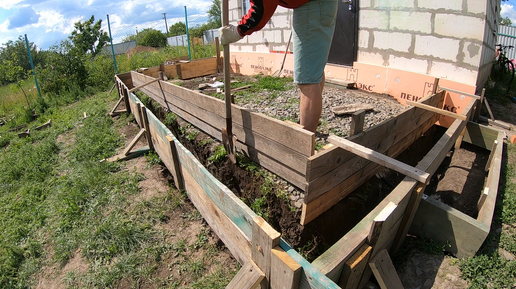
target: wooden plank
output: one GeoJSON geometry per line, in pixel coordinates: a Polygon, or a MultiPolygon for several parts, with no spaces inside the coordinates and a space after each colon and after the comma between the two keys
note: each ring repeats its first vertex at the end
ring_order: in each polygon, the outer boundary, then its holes
{"type": "Polygon", "coordinates": [[[264,273],[251,261],[246,263],[238,272],[229,284],[224,288],[229,289],[251,289],[258,288],[260,284],[265,277],[264,273]]]}
{"type": "MultiPolygon", "coordinates": [[[[291,151],[279,160],[268,155],[269,154],[275,155],[275,152],[269,152],[263,153],[250,146],[243,144],[239,141],[237,141],[236,148],[250,159],[254,161],[263,167],[275,173],[276,174],[302,190],[306,187],[306,184],[304,176],[294,169],[280,162],[280,160],[286,161],[293,160],[297,157],[297,154],[291,151]]],[[[179,116],[193,125],[219,141],[221,141],[220,127],[215,127],[186,112],[181,109],[172,107],[172,111],[179,116]]],[[[234,124],[234,130],[236,127],[234,124]]]]}
{"type": "Polygon", "coordinates": [[[423,183],[427,183],[429,180],[429,174],[425,172],[394,159],[377,152],[348,140],[332,135],[327,138],[329,142],[353,153],[366,159],[374,162],[384,167],[386,167],[405,175],[415,179],[423,183]]]}
{"type": "MultiPolygon", "coordinates": [[[[484,100],[484,103],[488,111],[490,118],[490,120],[495,121],[495,119],[490,106],[488,101],[486,97],[484,100]]],[[[480,118],[482,118],[481,116],[480,118]]]]}
{"type": "Polygon", "coordinates": [[[482,108],[484,101],[485,93],[486,89],[484,88],[483,87],[481,95],[475,110],[474,114],[473,121],[477,122],[479,118],[482,108]]]}
{"type": "Polygon", "coordinates": [[[387,250],[383,249],[373,258],[369,264],[379,284],[382,289],[400,289],[404,288],[401,282],[390,257],[387,250]]]}
{"type": "Polygon", "coordinates": [[[463,140],[474,145],[488,150],[492,148],[492,144],[498,137],[499,131],[489,127],[483,125],[477,124],[479,123],[468,122],[463,140]]]}
{"type": "MultiPolygon", "coordinates": [[[[357,188],[372,176],[376,174],[381,168],[377,164],[369,162],[364,168],[350,176],[346,173],[354,171],[350,170],[338,172],[340,178],[345,180],[344,181],[324,194],[317,197],[314,200],[307,202],[307,195],[305,195],[305,203],[302,209],[301,224],[303,225],[309,222],[330,208],[357,188]]],[[[388,155],[397,155],[403,151],[421,135],[425,131],[435,123],[436,119],[429,119],[426,124],[422,125],[408,137],[402,139],[395,145],[390,148],[386,153],[388,155]]],[[[366,161],[356,156],[363,161],[366,162],[366,161]]]]}
{"type": "Polygon", "coordinates": [[[107,159],[106,160],[106,161],[111,162],[120,161],[124,161],[142,156],[150,151],[150,149],[148,146],[144,146],[144,147],[134,150],[127,155],[125,155],[122,153],[118,155],[116,155],[107,159]]]}
{"type": "Polygon", "coordinates": [[[141,116],[141,112],[139,108],[139,104],[141,103],[134,94],[130,94],[129,96],[129,100],[130,106],[134,116],[137,123],[140,128],[143,128],[142,118],[141,116]]]}
{"type": "Polygon", "coordinates": [[[489,188],[485,186],[482,192],[478,202],[477,203],[477,210],[480,211],[481,211],[482,208],[489,194],[489,188]]]}
{"type": "Polygon", "coordinates": [[[446,251],[454,255],[458,258],[465,258],[474,256],[489,234],[490,227],[439,201],[438,201],[424,195],[409,231],[410,234],[433,240],[446,247],[446,251]]]}
{"type": "Polygon", "coordinates": [[[407,208],[402,220],[400,227],[395,236],[391,251],[390,251],[393,256],[401,247],[409,230],[414,218],[420,203],[426,186],[420,183],[415,189],[415,190],[411,192],[411,197],[407,206],[407,208]]]}
{"type": "MultiPolygon", "coordinates": [[[[299,152],[306,156],[313,155],[315,144],[315,134],[298,127],[291,125],[279,120],[245,109],[233,104],[232,107],[232,117],[234,124],[237,124],[250,130],[254,133],[258,133],[284,145],[289,146],[294,150],[299,152]]],[[[173,98],[179,98],[191,104],[213,113],[223,118],[225,117],[225,108],[222,100],[205,95],[204,94],[181,87],[168,82],[163,82],[162,87],[166,94],[168,102],[173,98]]],[[[145,83],[150,78],[132,71],[133,77],[133,81],[137,83],[145,83]]],[[[148,88],[153,88],[155,93],[149,90],[148,96],[153,97],[161,98],[158,84],[153,84],[148,88]]]]}
{"type": "Polygon", "coordinates": [[[352,115],[352,117],[350,127],[350,136],[352,136],[361,133],[363,130],[364,123],[365,117],[365,110],[361,110],[356,112],[352,115]]]}
{"type": "Polygon", "coordinates": [[[187,194],[192,202],[211,228],[224,243],[236,260],[241,264],[251,262],[251,245],[250,241],[244,232],[242,232],[236,224],[231,221],[231,220],[206,193],[202,187],[188,171],[185,167],[182,167],[183,178],[185,182],[185,186],[187,194]]]}
{"type": "Polygon", "coordinates": [[[485,169],[486,173],[491,167],[492,161],[494,157],[496,150],[496,149],[498,145],[498,140],[495,140],[493,143],[489,156],[488,161],[486,163],[485,169]]]}
{"type": "Polygon", "coordinates": [[[119,99],[113,108],[110,112],[110,114],[114,113],[115,111],[123,100],[124,100],[122,96],[120,99],[119,97],[119,99]]]}
{"type": "Polygon", "coordinates": [[[145,129],[140,129],[140,130],[137,134],[129,144],[123,152],[123,155],[127,156],[132,149],[135,145],[141,138],[144,134],[145,133],[145,129]]]}
{"type": "Polygon", "coordinates": [[[261,288],[265,289],[269,288],[269,282],[271,274],[271,259],[272,249],[278,246],[280,241],[280,233],[273,229],[262,217],[258,216],[253,219],[252,234],[252,259],[260,269],[264,272],[266,280],[261,283],[261,288]]]}
{"type": "MultiPolygon", "coordinates": [[[[395,230],[400,222],[410,199],[408,192],[413,190],[416,186],[418,182],[410,178],[406,177],[393,191],[380,202],[377,206],[343,237],[316,259],[312,263],[313,266],[332,280],[339,280],[345,262],[350,259],[353,255],[366,241],[370,232],[372,222],[388,204],[392,202],[397,206],[395,211],[391,215],[394,225],[390,230],[395,230]]],[[[392,235],[393,239],[395,234],[392,235]]]]}
{"type": "Polygon", "coordinates": [[[412,106],[422,108],[429,111],[437,113],[442,115],[451,117],[457,119],[466,120],[466,118],[462,115],[448,111],[435,107],[416,102],[411,101],[407,101],[407,104],[412,106]]]}
{"type": "Polygon", "coordinates": [[[180,79],[187,79],[214,74],[218,72],[217,67],[217,61],[216,57],[212,57],[214,58],[209,58],[194,60],[188,63],[182,63],[178,64],[178,72],[180,79]]]}
{"type": "MultiPolygon", "coordinates": [[[[299,173],[306,172],[307,157],[301,153],[295,150],[290,146],[286,146],[239,124],[235,123],[233,126],[233,133],[239,142],[257,149],[263,154],[265,154],[291,168],[299,173]]],[[[171,97],[168,94],[167,99],[171,111],[177,114],[206,133],[219,140],[221,136],[220,128],[225,127],[226,119],[206,109],[194,105],[182,99],[171,97]],[[184,112],[188,112],[187,116],[184,112]]],[[[161,97],[157,99],[159,103],[166,107],[165,100],[161,97]]]]}
{"type": "Polygon", "coordinates": [[[142,118],[143,126],[144,128],[147,141],[151,150],[154,150],[153,142],[151,136],[149,126],[148,116],[146,107],[141,103],[139,105],[142,118]]]}
{"type": "Polygon", "coordinates": [[[278,246],[273,248],[271,252],[271,268],[274,268],[271,271],[270,282],[271,288],[276,289],[295,289],[299,288],[299,286],[302,270],[302,266],[297,262],[280,247],[278,246]]]}
{"type": "Polygon", "coordinates": [[[171,160],[164,160],[164,162],[172,174],[173,176],[175,185],[178,190],[184,190],[184,181],[182,177],[180,162],[178,157],[176,144],[173,138],[168,135],[166,135],[168,143],[169,141],[169,146],[171,158],[171,160]]]}
{"type": "Polygon", "coordinates": [[[301,278],[299,286],[302,289],[314,288],[327,289],[336,289],[341,287],[336,284],[329,278],[323,274],[318,270],[310,263],[305,259],[295,250],[282,239],[280,239],[280,247],[296,262],[302,266],[302,271],[301,278]]]}
{"type": "Polygon", "coordinates": [[[455,93],[466,96],[470,97],[474,99],[480,99],[480,96],[468,93],[462,92],[458,90],[447,88],[442,86],[438,88],[440,89],[448,92],[455,93]]]}
{"type": "Polygon", "coordinates": [[[498,144],[496,147],[495,151],[487,179],[489,180],[486,184],[487,189],[488,187],[489,192],[487,197],[479,212],[477,220],[486,226],[490,227],[494,216],[494,212],[496,204],[501,169],[504,143],[503,141],[505,133],[499,131],[497,140],[498,144]]]}
{"type": "Polygon", "coordinates": [[[340,278],[339,285],[341,287],[344,289],[358,289],[362,275],[368,263],[373,248],[365,243],[344,265],[343,271],[340,278]]]}
{"type": "MultiPolygon", "coordinates": [[[[433,113],[420,108],[412,108],[405,111],[396,117],[386,120],[379,124],[366,130],[362,133],[348,139],[352,141],[379,152],[383,153],[394,144],[405,138],[424,124],[430,119],[435,119],[434,124],[439,118],[433,113]]],[[[309,158],[306,175],[308,181],[310,182],[330,173],[337,168],[347,166],[346,162],[355,156],[337,147],[335,147],[313,156],[309,158]]],[[[422,103],[437,106],[444,101],[444,92],[429,97],[422,100],[422,103]]]]}
{"type": "Polygon", "coordinates": [[[171,79],[175,79],[179,76],[177,71],[178,67],[177,63],[172,65],[165,65],[164,71],[166,76],[167,76],[169,80],[171,79]]]}
{"type": "Polygon", "coordinates": [[[157,79],[154,79],[150,81],[143,84],[137,86],[129,90],[129,93],[131,93],[142,88],[151,84],[159,81],[159,78],[155,78],[157,79]]]}
{"type": "Polygon", "coordinates": [[[129,94],[127,87],[124,87],[122,91],[123,92],[123,96],[125,107],[128,113],[131,113],[131,110],[129,102],[129,94]]]}

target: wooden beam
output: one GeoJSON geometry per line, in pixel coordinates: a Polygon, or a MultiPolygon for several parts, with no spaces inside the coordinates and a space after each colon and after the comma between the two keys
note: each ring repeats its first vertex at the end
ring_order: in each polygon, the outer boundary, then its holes
{"type": "Polygon", "coordinates": [[[350,127],[350,136],[352,136],[360,133],[363,131],[365,116],[365,110],[362,110],[355,112],[352,116],[350,127]]]}
{"type": "Polygon", "coordinates": [[[341,287],[344,289],[359,289],[358,287],[360,283],[362,275],[368,263],[373,248],[365,243],[344,265],[343,271],[340,278],[339,285],[341,287]]]}
{"type": "Polygon", "coordinates": [[[126,109],[128,113],[131,113],[131,110],[129,101],[129,97],[130,93],[128,91],[127,87],[123,87],[122,91],[123,95],[124,102],[126,109]]]}
{"type": "Polygon", "coordinates": [[[151,150],[154,150],[153,141],[150,133],[149,124],[148,118],[147,111],[146,107],[141,103],[139,103],[140,110],[142,115],[142,119],[143,125],[145,131],[145,135],[148,143],[151,150]]]}
{"type": "Polygon", "coordinates": [[[232,280],[226,287],[226,289],[250,289],[259,288],[260,283],[265,277],[264,273],[251,261],[246,263],[238,272],[232,280]]]}
{"type": "Polygon", "coordinates": [[[423,195],[426,186],[420,182],[417,187],[410,193],[411,197],[408,204],[401,223],[399,228],[394,239],[392,247],[390,251],[392,255],[396,254],[403,244],[404,241],[412,223],[415,216],[423,195]]]}
{"type": "Polygon", "coordinates": [[[269,284],[271,273],[271,259],[272,249],[278,246],[280,241],[280,233],[273,229],[263,218],[258,216],[253,219],[252,236],[252,259],[256,264],[264,273],[266,278],[265,282],[261,283],[261,288],[265,289],[269,288],[269,284]]]}
{"type": "Polygon", "coordinates": [[[111,162],[120,161],[124,161],[142,156],[150,151],[150,149],[148,146],[144,146],[144,147],[134,150],[127,155],[125,155],[122,153],[118,155],[116,155],[107,159],[106,160],[106,161],[111,162]]]}
{"type": "Polygon", "coordinates": [[[487,172],[491,168],[491,164],[495,154],[497,146],[498,146],[498,140],[495,140],[493,143],[488,160],[485,167],[485,171],[487,172]]]}
{"type": "Polygon", "coordinates": [[[154,79],[148,82],[135,87],[129,90],[128,92],[131,93],[142,88],[160,80],[161,79],[158,78],[154,79]]]}
{"type": "Polygon", "coordinates": [[[434,112],[442,115],[451,117],[456,119],[460,119],[465,121],[467,119],[462,115],[458,114],[448,111],[431,106],[423,104],[416,102],[411,101],[407,101],[407,105],[410,105],[416,107],[422,108],[432,112],[434,112]]]}
{"type": "Polygon", "coordinates": [[[484,103],[487,109],[491,120],[494,121],[495,121],[495,119],[490,106],[488,101],[486,97],[484,100],[484,103]]]}
{"type": "Polygon", "coordinates": [[[278,246],[271,250],[271,266],[272,270],[271,271],[270,282],[271,288],[290,289],[295,289],[299,288],[299,286],[302,270],[302,266],[297,262],[280,247],[278,246]]]}
{"type": "Polygon", "coordinates": [[[456,93],[462,95],[464,95],[470,97],[474,99],[480,99],[480,96],[468,93],[462,92],[458,90],[448,88],[444,87],[438,87],[442,90],[444,90],[448,92],[456,93]]]}
{"type": "Polygon", "coordinates": [[[211,58],[198,59],[193,60],[188,63],[178,63],[178,72],[180,79],[188,79],[218,73],[217,60],[216,56],[211,58]]]}
{"type": "Polygon", "coordinates": [[[220,49],[219,38],[217,37],[215,37],[216,52],[217,66],[217,70],[219,73],[222,72],[222,62],[221,58],[220,49]]]}
{"type": "Polygon", "coordinates": [[[484,88],[483,87],[482,91],[477,107],[476,107],[473,119],[473,121],[477,122],[478,120],[483,106],[485,94],[486,89],[484,88]]]}
{"type": "Polygon", "coordinates": [[[432,94],[436,94],[438,90],[440,79],[441,78],[435,78],[432,90],[432,94]]]}
{"type": "Polygon", "coordinates": [[[404,288],[401,282],[390,257],[387,250],[383,249],[373,258],[369,264],[377,281],[382,289],[400,289],[404,288]]]}
{"type": "Polygon", "coordinates": [[[484,187],[483,191],[482,192],[478,202],[477,203],[477,209],[479,212],[482,208],[489,194],[489,187],[484,187]]]}
{"type": "Polygon", "coordinates": [[[394,159],[377,152],[348,140],[332,135],[327,138],[329,142],[353,153],[366,159],[374,162],[385,167],[392,169],[402,174],[406,175],[419,181],[426,184],[429,180],[430,175],[427,173],[394,159]]]}
{"type": "Polygon", "coordinates": [[[123,152],[123,155],[126,156],[127,156],[136,144],[141,138],[144,134],[145,133],[145,129],[140,129],[140,130],[137,134],[129,144],[123,152]]]}
{"type": "Polygon", "coordinates": [[[167,135],[167,139],[169,143],[172,164],[166,166],[168,167],[171,172],[173,176],[174,180],[174,182],[178,190],[184,190],[184,181],[182,177],[181,169],[180,160],[178,156],[176,144],[174,140],[171,136],[167,135]]]}
{"type": "Polygon", "coordinates": [[[112,115],[116,110],[122,101],[124,100],[123,97],[120,97],[119,99],[113,108],[110,112],[110,115],[112,115]]]}

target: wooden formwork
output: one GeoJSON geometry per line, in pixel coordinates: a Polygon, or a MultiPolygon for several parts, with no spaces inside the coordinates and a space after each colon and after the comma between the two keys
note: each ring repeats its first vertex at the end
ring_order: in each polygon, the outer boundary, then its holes
{"type": "Polygon", "coordinates": [[[213,57],[189,61],[187,56],[183,57],[179,57],[172,60],[170,64],[164,64],[155,67],[142,69],[138,70],[143,74],[155,78],[162,78],[162,73],[170,79],[176,79],[174,78],[184,79],[188,79],[213,74],[218,72],[218,67],[217,58],[213,57]]]}
{"type": "MultiPolygon", "coordinates": [[[[285,242],[276,231],[254,213],[226,187],[213,177],[151,112],[147,110],[138,98],[130,91],[137,87],[151,98],[214,138],[221,140],[221,128],[225,126],[225,110],[223,101],[135,72],[115,76],[120,96],[125,98],[140,127],[149,132],[150,143],[173,175],[178,188],[184,188],[192,201],[214,231],[223,241],[238,261],[244,266],[230,284],[229,288],[250,288],[257,284],[268,284],[273,288],[361,288],[373,274],[380,279],[376,261],[397,250],[409,230],[422,198],[425,184],[407,177],[365,217],[337,242],[313,262],[309,263],[285,242]]],[[[305,223],[324,211],[311,212],[310,207],[313,202],[329,208],[343,198],[380,168],[378,164],[361,158],[339,147],[330,147],[315,155],[314,148],[314,134],[298,127],[233,105],[232,110],[234,133],[238,139],[237,148],[264,167],[304,190],[308,198],[303,208],[305,223]]],[[[397,117],[350,138],[354,142],[391,157],[397,156],[438,120],[439,114],[420,107],[413,107],[397,117]]],[[[493,134],[477,124],[469,122],[476,103],[475,98],[431,150],[415,168],[433,175],[452,146],[459,140],[490,143],[493,134]]],[[[482,217],[489,228],[497,192],[490,190],[482,204],[482,217]]],[[[493,160],[488,185],[497,184],[499,175],[500,147],[493,148],[493,160]]],[[[438,92],[422,100],[424,104],[438,108],[443,101],[444,92],[438,92]]]]}

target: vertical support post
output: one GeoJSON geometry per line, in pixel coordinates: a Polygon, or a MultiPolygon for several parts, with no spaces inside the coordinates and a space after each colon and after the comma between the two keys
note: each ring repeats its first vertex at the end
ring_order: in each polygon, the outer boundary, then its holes
{"type": "Polygon", "coordinates": [[[217,64],[217,71],[220,73],[222,69],[220,68],[222,67],[220,53],[219,38],[217,37],[215,37],[216,52],[217,64]]]}
{"type": "Polygon", "coordinates": [[[440,78],[435,78],[432,91],[432,95],[437,93],[438,88],[439,84],[440,78]]]}
{"type": "Polygon", "coordinates": [[[302,270],[302,266],[297,262],[280,247],[272,248],[271,261],[271,268],[275,268],[271,272],[270,281],[271,288],[294,289],[299,288],[300,279],[302,270]]]}
{"type": "Polygon", "coordinates": [[[363,129],[365,117],[365,110],[359,110],[352,115],[352,118],[350,126],[350,136],[352,136],[360,133],[364,130],[363,129]]]}
{"type": "Polygon", "coordinates": [[[185,189],[184,182],[183,178],[182,178],[180,162],[177,151],[176,145],[174,141],[171,136],[167,135],[166,137],[168,141],[173,163],[173,167],[171,168],[174,181],[178,190],[182,190],[181,191],[185,189]]]}
{"type": "Polygon", "coordinates": [[[130,93],[127,88],[124,87],[123,90],[124,103],[127,111],[129,113],[131,113],[131,109],[129,99],[129,93],[130,93]]]}
{"type": "Polygon", "coordinates": [[[482,92],[480,97],[480,101],[479,99],[478,102],[474,115],[473,120],[474,122],[478,122],[482,108],[484,100],[485,94],[486,89],[484,88],[483,87],[482,92]]]}
{"type": "Polygon", "coordinates": [[[39,97],[41,99],[42,97],[39,85],[36,74],[32,57],[30,49],[30,47],[28,39],[27,34],[25,34],[25,40],[29,58],[30,63],[33,75],[34,75],[36,85],[39,97]]]}
{"type": "Polygon", "coordinates": [[[188,7],[184,6],[185,14],[185,18],[186,34],[188,46],[188,52],[189,60],[191,60],[191,55],[190,40],[189,36],[188,21],[187,12],[187,8],[188,7]]]}
{"type": "Polygon", "coordinates": [[[382,289],[404,288],[402,283],[398,276],[394,266],[390,257],[387,250],[383,249],[373,258],[369,264],[377,281],[382,289]]]}
{"type": "Polygon", "coordinates": [[[345,263],[339,282],[339,286],[344,289],[358,289],[361,279],[363,273],[367,265],[371,255],[372,251],[372,247],[367,244],[365,244],[345,263]]]}
{"type": "Polygon", "coordinates": [[[260,269],[265,275],[265,280],[261,282],[261,289],[268,289],[271,273],[271,261],[272,249],[279,246],[280,240],[280,233],[275,230],[261,217],[256,217],[253,219],[252,234],[252,259],[260,269]]]}
{"type": "MultiPolygon", "coordinates": [[[[110,38],[112,54],[114,63],[115,73],[116,74],[118,74],[117,63],[116,64],[116,59],[114,51],[113,40],[111,32],[110,25],[109,14],[107,15],[108,29],[110,38]]],[[[130,109],[127,110],[130,111],[130,109]]]]}
{"type": "Polygon", "coordinates": [[[140,105],[142,117],[142,122],[145,130],[145,134],[149,145],[150,150],[154,150],[153,144],[150,132],[148,119],[147,112],[145,107],[142,103],[138,104],[140,105]]]}

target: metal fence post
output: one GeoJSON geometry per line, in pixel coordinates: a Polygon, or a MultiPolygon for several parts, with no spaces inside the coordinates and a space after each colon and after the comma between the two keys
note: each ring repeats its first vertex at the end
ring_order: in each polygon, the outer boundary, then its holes
{"type": "Polygon", "coordinates": [[[39,85],[36,74],[32,57],[30,49],[30,47],[28,39],[27,34],[25,34],[25,40],[28,53],[30,63],[35,80],[35,82],[37,89],[40,100],[42,97],[39,85]]]}
{"type": "Polygon", "coordinates": [[[188,23],[187,10],[186,6],[184,6],[185,12],[185,18],[186,34],[188,46],[188,52],[189,60],[191,60],[191,56],[190,41],[189,34],[188,23]]]}

